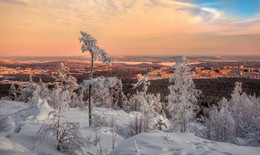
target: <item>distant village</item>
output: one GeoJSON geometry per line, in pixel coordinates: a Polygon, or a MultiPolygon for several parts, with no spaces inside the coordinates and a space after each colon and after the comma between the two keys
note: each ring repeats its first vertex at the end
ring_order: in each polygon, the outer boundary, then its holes
{"type": "MultiPolygon", "coordinates": [[[[23,68],[19,67],[11,68],[3,66],[0,66],[0,78],[2,79],[0,82],[0,84],[8,84],[12,82],[13,82],[16,84],[26,84],[26,82],[22,81],[12,81],[13,75],[19,75],[17,74],[24,75],[28,75],[28,78],[31,74],[32,76],[37,75],[43,75],[52,77],[53,76],[57,76],[57,68],[53,68],[51,67],[48,69],[33,68],[23,68]]],[[[81,67],[77,68],[70,69],[70,73],[74,75],[80,75],[89,74],[90,70],[89,68],[85,68],[79,65],[81,67]]],[[[95,72],[102,71],[108,71],[112,69],[107,66],[103,65],[101,66],[97,65],[99,66],[94,66],[94,68],[95,72]]]]}
{"type": "MultiPolygon", "coordinates": [[[[194,75],[194,79],[213,78],[218,78],[225,77],[232,78],[232,77],[236,78],[238,77],[252,79],[260,79],[260,68],[245,67],[242,65],[238,66],[233,66],[211,67],[193,67],[191,68],[192,72],[194,75]]],[[[35,75],[56,76],[57,74],[57,68],[44,69],[36,68],[22,68],[20,67],[12,68],[1,66],[0,67],[0,77],[1,79],[0,84],[8,84],[12,82],[16,84],[24,84],[27,82],[19,81],[12,81],[12,75],[19,74],[28,75],[35,75]]],[[[162,79],[168,79],[173,76],[174,70],[170,67],[162,66],[164,67],[160,67],[154,68],[150,67],[147,72],[150,74],[150,78],[151,80],[162,79]]],[[[70,70],[70,73],[74,75],[86,75],[89,73],[89,69],[81,66],[79,68],[75,67],[74,68],[70,70]]],[[[104,66],[95,66],[95,67],[94,71],[97,72],[101,71],[105,72],[113,70],[107,66],[102,65],[104,66]]],[[[137,79],[141,78],[143,74],[139,73],[138,73],[134,75],[133,74],[132,79],[137,79]]]]}
{"type": "MultiPolygon", "coordinates": [[[[207,78],[213,78],[230,77],[228,78],[237,77],[253,79],[260,79],[260,68],[252,68],[244,67],[241,65],[239,66],[232,66],[216,67],[218,68],[212,67],[208,68],[202,67],[194,67],[192,68],[192,72],[194,75],[194,79],[207,78]]],[[[151,81],[152,80],[161,79],[167,79],[171,77],[172,77],[174,71],[173,71],[171,67],[162,67],[158,69],[155,69],[149,72],[151,81]]],[[[142,77],[142,74],[137,74],[136,77],[138,79],[142,77]]]]}

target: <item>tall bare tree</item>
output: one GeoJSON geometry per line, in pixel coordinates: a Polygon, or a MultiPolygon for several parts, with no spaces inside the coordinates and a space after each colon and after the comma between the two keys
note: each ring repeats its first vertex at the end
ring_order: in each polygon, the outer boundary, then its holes
{"type": "MultiPolygon", "coordinates": [[[[102,61],[102,63],[105,63],[111,66],[112,62],[116,61],[116,59],[109,56],[108,55],[105,51],[105,50],[97,46],[97,40],[89,34],[85,32],[82,31],[80,32],[82,36],[83,37],[79,38],[80,42],[82,42],[83,43],[81,48],[82,52],[82,53],[87,52],[89,52],[91,56],[91,61],[90,74],[89,79],[91,80],[93,77],[93,69],[94,61],[102,61]]],[[[92,124],[92,117],[91,100],[91,90],[92,86],[90,83],[89,88],[89,98],[88,96],[89,104],[89,126],[93,125],[92,124]]]]}

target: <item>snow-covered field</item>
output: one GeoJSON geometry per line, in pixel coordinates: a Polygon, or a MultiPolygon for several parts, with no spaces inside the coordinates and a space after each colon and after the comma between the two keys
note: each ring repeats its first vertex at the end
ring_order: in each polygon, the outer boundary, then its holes
{"type": "Polygon", "coordinates": [[[170,154],[179,155],[221,155],[219,154],[228,155],[239,155],[239,154],[243,155],[247,154],[254,155],[260,155],[260,149],[247,147],[238,146],[233,144],[228,143],[224,143],[206,140],[201,138],[197,137],[190,133],[167,133],[155,130],[149,133],[142,133],[128,139],[119,144],[111,153],[113,155],[131,155],[135,154],[150,155],[154,154],[155,155],[172,155],[170,154]]]}
{"type": "MultiPolygon", "coordinates": [[[[88,126],[88,115],[87,111],[79,108],[74,108],[67,111],[64,119],[73,122],[80,122],[80,130],[82,133],[84,138],[94,137],[100,137],[100,145],[84,148],[83,149],[85,155],[89,153],[94,154],[98,153],[115,155],[119,154],[123,155],[128,154],[175,154],[223,154],[227,155],[234,154],[241,154],[260,155],[260,149],[252,147],[237,146],[237,145],[206,140],[200,138],[188,133],[168,133],[160,131],[153,131],[149,133],[143,133],[127,139],[123,138],[127,136],[116,135],[116,146],[114,150],[112,150],[112,140],[113,134],[111,128],[107,127],[100,127],[92,128],[88,126]]],[[[55,138],[51,137],[45,138],[41,144],[32,149],[34,144],[37,133],[42,124],[48,120],[49,114],[53,109],[46,101],[40,100],[36,103],[31,105],[21,102],[6,101],[0,100],[0,154],[42,154],[40,155],[49,154],[64,154],[56,150],[55,138]]],[[[101,108],[95,108],[95,114],[108,120],[114,119],[117,126],[123,131],[127,131],[129,122],[135,117],[136,112],[128,113],[121,110],[117,111],[111,109],[101,108]]]]}

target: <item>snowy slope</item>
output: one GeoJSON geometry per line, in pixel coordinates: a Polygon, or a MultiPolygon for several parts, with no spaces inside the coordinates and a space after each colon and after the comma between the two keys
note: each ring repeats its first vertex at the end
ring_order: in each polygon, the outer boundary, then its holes
{"type": "Polygon", "coordinates": [[[124,141],[117,146],[111,153],[111,155],[138,155],[136,154],[145,155],[172,155],[170,154],[179,155],[194,155],[198,154],[219,155],[223,154],[224,155],[232,155],[230,154],[239,155],[243,155],[247,154],[254,155],[260,155],[260,149],[247,147],[239,146],[233,144],[211,141],[207,140],[197,137],[192,134],[188,133],[165,133],[161,131],[154,131],[150,133],[145,133],[139,134],[124,141]],[[134,143],[138,144],[137,151],[134,146],[134,143]]]}
{"type": "MultiPolygon", "coordinates": [[[[260,151],[255,148],[237,146],[232,144],[209,141],[202,139],[190,134],[167,133],[156,131],[149,133],[140,134],[125,140],[126,135],[116,135],[116,149],[112,151],[112,136],[113,134],[111,128],[107,127],[99,127],[93,128],[88,126],[88,115],[87,110],[83,110],[79,108],[72,108],[64,114],[66,116],[62,119],[80,123],[80,130],[84,138],[92,137],[93,140],[97,134],[101,141],[99,145],[88,148],[83,148],[84,153],[89,152],[96,155],[101,150],[103,154],[124,154],[186,154],[190,153],[195,154],[243,154],[245,153],[254,155],[255,154],[260,154],[260,151]],[[138,153],[134,150],[133,143],[134,139],[139,146],[139,151],[138,153]],[[167,138],[167,135],[172,135],[167,138]]],[[[37,132],[43,123],[47,121],[49,116],[48,113],[53,110],[45,100],[41,100],[31,105],[21,102],[4,101],[0,100],[0,154],[60,154],[64,154],[56,150],[56,145],[54,137],[45,138],[41,144],[33,149],[32,148],[34,144],[37,132]]],[[[94,114],[104,118],[108,121],[115,118],[115,123],[121,130],[126,131],[128,130],[128,124],[138,113],[135,112],[127,113],[121,110],[118,111],[105,108],[95,108],[94,114]]],[[[121,132],[124,134],[128,132],[121,132]]]]}
{"type": "MultiPolygon", "coordinates": [[[[0,99],[0,109],[1,107],[0,116],[0,154],[64,154],[56,150],[55,138],[51,137],[44,139],[42,143],[33,149],[34,144],[37,134],[37,132],[43,123],[47,121],[49,116],[49,112],[53,111],[53,108],[49,106],[45,100],[40,100],[36,103],[31,105],[22,102],[2,101],[0,99]]],[[[102,127],[92,128],[88,126],[88,115],[87,110],[83,110],[79,108],[71,108],[69,111],[65,112],[63,119],[73,122],[80,122],[80,129],[82,133],[84,138],[92,137],[90,138],[94,139],[96,135],[101,139],[100,145],[89,148],[83,148],[83,152],[89,152],[95,155],[101,148],[103,153],[109,153],[112,149],[112,132],[111,128],[107,127],[102,127]]],[[[111,118],[117,117],[121,120],[116,122],[118,124],[127,123],[127,120],[129,120],[129,115],[123,111],[115,111],[110,109],[100,108],[96,108],[95,113],[104,117],[108,120],[111,118]]],[[[123,137],[117,134],[115,144],[118,144],[123,141],[123,137]]]]}

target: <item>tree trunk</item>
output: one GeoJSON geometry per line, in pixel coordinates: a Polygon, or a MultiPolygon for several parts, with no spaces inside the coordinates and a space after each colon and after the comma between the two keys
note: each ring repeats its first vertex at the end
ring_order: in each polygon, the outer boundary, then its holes
{"type": "Polygon", "coordinates": [[[92,86],[90,84],[89,87],[89,126],[93,125],[92,124],[92,113],[91,100],[91,90],[92,86]]]}
{"type": "Polygon", "coordinates": [[[58,135],[60,135],[59,131],[60,125],[60,118],[61,112],[60,114],[61,110],[61,106],[59,106],[58,109],[58,119],[56,133],[56,139],[58,142],[57,146],[57,150],[60,151],[61,149],[60,136],[58,135]]]}
{"type": "Polygon", "coordinates": [[[63,91],[63,80],[61,78],[60,82],[61,80],[60,85],[61,83],[61,88],[63,91]]]}
{"type": "MultiPolygon", "coordinates": [[[[92,85],[89,85],[89,126],[92,126],[92,111],[91,96],[91,91],[92,85]]],[[[94,60],[93,56],[94,56],[92,52],[91,54],[91,64],[90,73],[90,77],[88,78],[92,79],[93,77],[93,68],[94,60]]]]}

